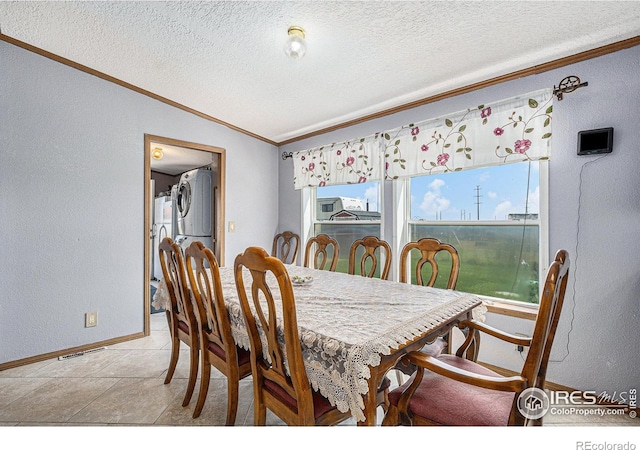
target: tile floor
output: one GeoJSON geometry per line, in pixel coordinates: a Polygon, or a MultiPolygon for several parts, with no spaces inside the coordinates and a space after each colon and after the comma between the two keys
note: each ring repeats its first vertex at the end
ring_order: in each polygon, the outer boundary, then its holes
{"type": "MultiPolygon", "coordinates": [[[[184,408],[180,405],[186,388],[188,371],[188,352],[183,349],[173,381],[167,385],[163,384],[170,353],[169,333],[164,313],[151,314],[151,336],[111,346],[107,349],[60,361],[53,359],[0,372],[0,426],[215,426],[224,425],[226,409],[226,378],[214,369],[206,403],[200,417],[196,419],[191,418],[198,392],[198,384],[190,405],[184,408]]],[[[545,426],[603,426],[640,425],[640,420],[622,416],[605,415],[601,417],[578,415],[565,415],[545,417],[545,426]]],[[[239,403],[236,425],[253,425],[252,385],[250,377],[240,382],[239,403]]],[[[267,425],[284,425],[278,418],[268,412],[267,425]]],[[[344,425],[354,427],[355,421],[349,420],[344,425]]]]}

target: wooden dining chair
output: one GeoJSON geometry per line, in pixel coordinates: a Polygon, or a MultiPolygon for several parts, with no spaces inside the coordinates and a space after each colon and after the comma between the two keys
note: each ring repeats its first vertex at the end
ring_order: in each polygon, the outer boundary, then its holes
{"type": "Polygon", "coordinates": [[[316,236],[310,238],[307,242],[305,251],[304,264],[305,267],[311,267],[309,263],[313,263],[313,268],[324,270],[326,263],[330,261],[329,271],[335,271],[338,262],[339,254],[339,245],[337,240],[325,234],[319,234],[316,236]],[[328,255],[327,249],[332,250],[332,256],[330,260],[328,255]],[[312,252],[315,247],[315,251],[312,257],[312,252]]]}
{"type": "Polygon", "coordinates": [[[289,425],[333,425],[351,417],[349,412],[342,413],[321,394],[313,390],[306,374],[297,322],[295,302],[293,288],[286,268],[278,258],[270,256],[264,249],[257,247],[249,247],[235,259],[234,268],[235,280],[239,298],[250,340],[252,371],[254,391],[254,425],[266,425],[266,409],[270,410],[289,425]],[[251,285],[246,287],[242,274],[247,271],[250,275],[251,285]],[[267,286],[267,278],[275,277],[278,286],[267,286]],[[274,296],[281,299],[281,305],[277,305],[274,296]]]}
{"type": "Polygon", "coordinates": [[[415,250],[419,251],[420,257],[412,268],[417,284],[425,286],[434,286],[439,274],[439,265],[436,256],[441,253],[448,253],[451,264],[447,285],[447,289],[455,289],[460,269],[460,259],[457,250],[451,245],[434,238],[422,238],[417,241],[411,242],[405,245],[401,253],[400,260],[400,282],[411,282],[411,278],[408,274],[408,270],[411,263],[410,257],[415,250]],[[431,267],[429,279],[424,276],[424,268],[427,263],[431,267]]]}
{"type": "Polygon", "coordinates": [[[249,352],[236,345],[232,335],[221,283],[218,263],[212,251],[199,241],[195,241],[185,250],[185,257],[188,277],[195,306],[199,337],[201,374],[200,379],[200,388],[196,406],[193,413],[193,418],[199,417],[205,402],[208,391],[212,365],[227,377],[227,405],[226,426],[234,425],[238,406],[238,400],[239,380],[251,375],[251,365],[249,352]]]}
{"type": "Polygon", "coordinates": [[[380,278],[387,281],[390,272],[392,253],[391,248],[387,242],[374,236],[366,236],[364,238],[354,241],[350,248],[349,258],[348,273],[353,275],[356,274],[370,278],[375,276],[376,270],[378,267],[378,259],[376,252],[380,253],[380,257],[385,262],[381,269],[380,278]],[[359,259],[359,271],[356,271],[356,261],[360,246],[363,248],[364,252],[359,259]]]}
{"type": "Polygon", "coordinates": [[[174,374],[180,354],[180,343],[184,342],[189,348],[190,357],[189,374],[187,389],[182,405],[187,407],[192,396],[196,382],[198,367],[198,355],[199,351],[198,326],[192,302],[190,296],[182,252],[179,247],[171,238],[167,237],[159,243],[159,257],[163,274],[171,304],[166,312],[171,338],[171,353],[169,367],[163,384],[169,384],[174,374]]]}
{"type": "Polygon", "coordinates": [[[285,231],[274,236],[271,256],[278,257],[284,264],[295,264],[297,260],[297,256],[299,251],[300,239],[299,235],[289,231],[285,231]]]}
{"type": "Polygon", "coordinates": [[[409,352],[403,359],[409,364],[415,364],[418,368],[414,376],[402,386],[389,393],[390,406],[382,425],[412,424],[417,425],[451,425],[470,426],[487,425],[491,426],[506,425],[542,425],[542,417],[535,414],[528,414],[527,403],[528,388],[544,389],[547,366],[564,299],[569,269],[569,258],[566,250],[559,250],[549,269],[541,296],[538,313],[532,337],[528,338],[505,333],[475,320],[462,321],[458,326],[468,328],[469,332],[466,339],[455,355],[443,355],[437,358],[420,352],[409,352]],[[520,374],[513,376],[502,376],[468,358],[468,352],[479,331],[515,345],[527,346],[529,350],[520,374]]]}
{"type": "MultiPolygon", "coordinates": [[[[434,238],[423,238],[416,241],[407,243],[402,250],[400,257],[400,282],[412,282],[412,278],[409,274],[410,270],[415,276],[416,284],[420,285],[433,287],[435,284],[440,273],[437,257],[440,253],[448,255],[447,261],[450,265],[448,280],[446,285],[447,289],[455,289],[460,269],[460,259],[457,250],[451,245],[434,238]],[[415,267],[411,256],[417,252],[421,257],[415,261],[415,267]],[[430,275],[425,277],[425,267],[428,267],[430,275]]],[[[437,356],[447,347],[449,339],[439,337],[434,342],[423,347],[421,351],[437,356]]]]}

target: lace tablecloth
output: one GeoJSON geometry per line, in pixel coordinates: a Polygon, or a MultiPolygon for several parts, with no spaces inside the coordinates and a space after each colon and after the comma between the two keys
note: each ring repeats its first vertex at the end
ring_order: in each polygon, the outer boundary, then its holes
{"type": "MultiPolygon", "coordinates": [[[[479,297],[462,292],[432,288],[288,265],[289,276],[312,276],[314,280],[310,285],[294,286],[297,316],[308,378],[313,388],[325,396],[343,412],[349,411],[358,420],[365,420],[363,394],[368,393],[369,368],[380,364],[381,355],[390,355],[392,350],[403,346],[428,332],[434,331],[449,320],[473,308],[474,317],[481,317],[487,311],[479,297]]],[[[232,267],[222,267],[220,274],[234,338],[239,346],[249,350],[250,345],[238,299],[232,267]]],[[[170,302],[165,282],[161,280],[153,300],[153,306],[167,309],[170,302]]],[[[245,285],[250,286],[249,275],[245,273],[245,285]]]]}

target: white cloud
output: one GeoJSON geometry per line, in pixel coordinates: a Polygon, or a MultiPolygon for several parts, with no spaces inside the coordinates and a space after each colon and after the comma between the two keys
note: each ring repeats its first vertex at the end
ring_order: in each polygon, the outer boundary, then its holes
{"type": "Polygon", "coordinates": [[[426,192],[420,205],[420,209],[428,217],[432,217],[435,213],[447,210],[451,204],[450,200],[442,196],[440,190],[446,183],[440,179],[436,179],[429,184],[429,191],[426,192]]]}
{"type": "MultiPolygon", "coordinates": [[[[523,201],[517,205],[512,204],[510,200],[499,203],[494,210],[494,214],[493,218],[497,220],[506,220],[508,214],[512,213],[519,214],[525,214],[525,205],[523,201]]],[[[539,214],[539,187],[535,187],[537,188],[529,193],[528,202],[528,207],[527,212],[531,214],[539,214]]]]}
{"type": "Polygon", "coordinates": [[[540,210],[539,205],[540,196],[539,189],[539,185],[535,190],[529,193],[528,204],[528,212],[531,213],[539,213],[540,210]]]}
{"type": "Polygon", "coordinates": [[[372,186],[367,188],[364,194],[365,204],[365,209],[368,200],[369,206],[369,211],[378,211],[378,186],[372,186]]]}
{"type": "Polygon", "coordinates": [[[504,201],[497,205],[494,211],[494,218],[497,220],[506,220],[508,214],[513,212],[514,207],[510,201],[504,201]]]}
{"type": "Polygon", "coordinates": [[[496,199],[498,195],[497,194],[496,192],[491,191],[489,192],[488,193],[488,197],[492,199],[496,199]]]}

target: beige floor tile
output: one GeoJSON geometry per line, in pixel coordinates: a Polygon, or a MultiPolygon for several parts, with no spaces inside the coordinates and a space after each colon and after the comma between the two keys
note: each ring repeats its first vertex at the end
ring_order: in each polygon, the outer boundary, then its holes
{"type": "Polygon", "coordinates": [[[107,391],[69,419],[69,422],[82,423],[115,424],[153,424],[169,405],[182,401],[183,389],[178,383],[164,385],[162,379],[123,378],[107,391]]]}
{"type": "Polygon", "coordinates": [[[168,331],[166,332],[152,333],[152,335],[141,338],[112,345],[108,348],[115,349],[147,350],[171,348],[170,345],[170,337],[168,331]]]}
{"type": "Polygon", "coordinates": [[[150,328],[153,334],[154,331],[167,330],[168,332],[168,324],[166,316],[164,312],[159,313],[155,313],[150,315],[150,328]]]}
{"type": "MultiPolygon", "coordinates": [[[[226,422],[227,392],[227,383],[226,378],[212,378],[210,382],[207,398],[200,416],[194,420],[192,416],[197,400],[200,386],[198,382],[190,404],[185,407],[181,407],[182,396],[172,404],[168,408],[156,422],[156,425],[212,426],[224,426],[226,422]]],[[[252,421],[253,415],[253,408],[252,403],[253,389],[251,380],[241,380],[239,388],[238,410],[236,417],[236,425],[244,425],[249,412],[252,421]]],[[[186,383],[184,383],[182,393],[186,388],[186,383]]]]}
{"type": "Polygon", "coordinates": [[[8,378],[0,378],[0,408],[5,407],[14,401],[22,397],[30,394],[49,381],[48,379],[28,378],[16,378],[12,379],[8,378]]]}
{"type": "Polygon", "coordinates": [[[19,378],[28,376],[36,372],[46,366],[58,360],[56,359],[50,359],[42,361],[1,371],[0,372],[0,378],[19,378]]]}
{"type": "MultiPolygon", "coordinates": [[[[174,378],[183,378],[187,379],[189,377],[190,357],[188,350],[181,350],[177,365],[174,374],[174,378]]],[[[225,375],[212,366],[211,369],[211,378],[219,378],[226,379],[225,375]]],[[[200,378],[200,367],[198,370],[198,378],[200,378]]],[[[166,370],[165,372],[162,377],[166,376],[166,370]]],[[[168,369],[168,360],[166,369],[168,369]]]]}
{"type": "Polygon", "coordinates": [[[168,368],[170,357],[170,352],[166,350],[132,350],[127,357],[115,360],[102,369],[91,376],[99,377],[134,378],[160,378],[168,368]]]}
{"type": "Polygon", "coordinates": [[[50,422],[55,423],[66,422],[71,417],[105,392],[118,381],[117,379],[101,378],[54,378],[43,384],[28,395],[23,396],[0,408],[0,421],[4,422],[9,421],[46,423],[50,422]]]}

